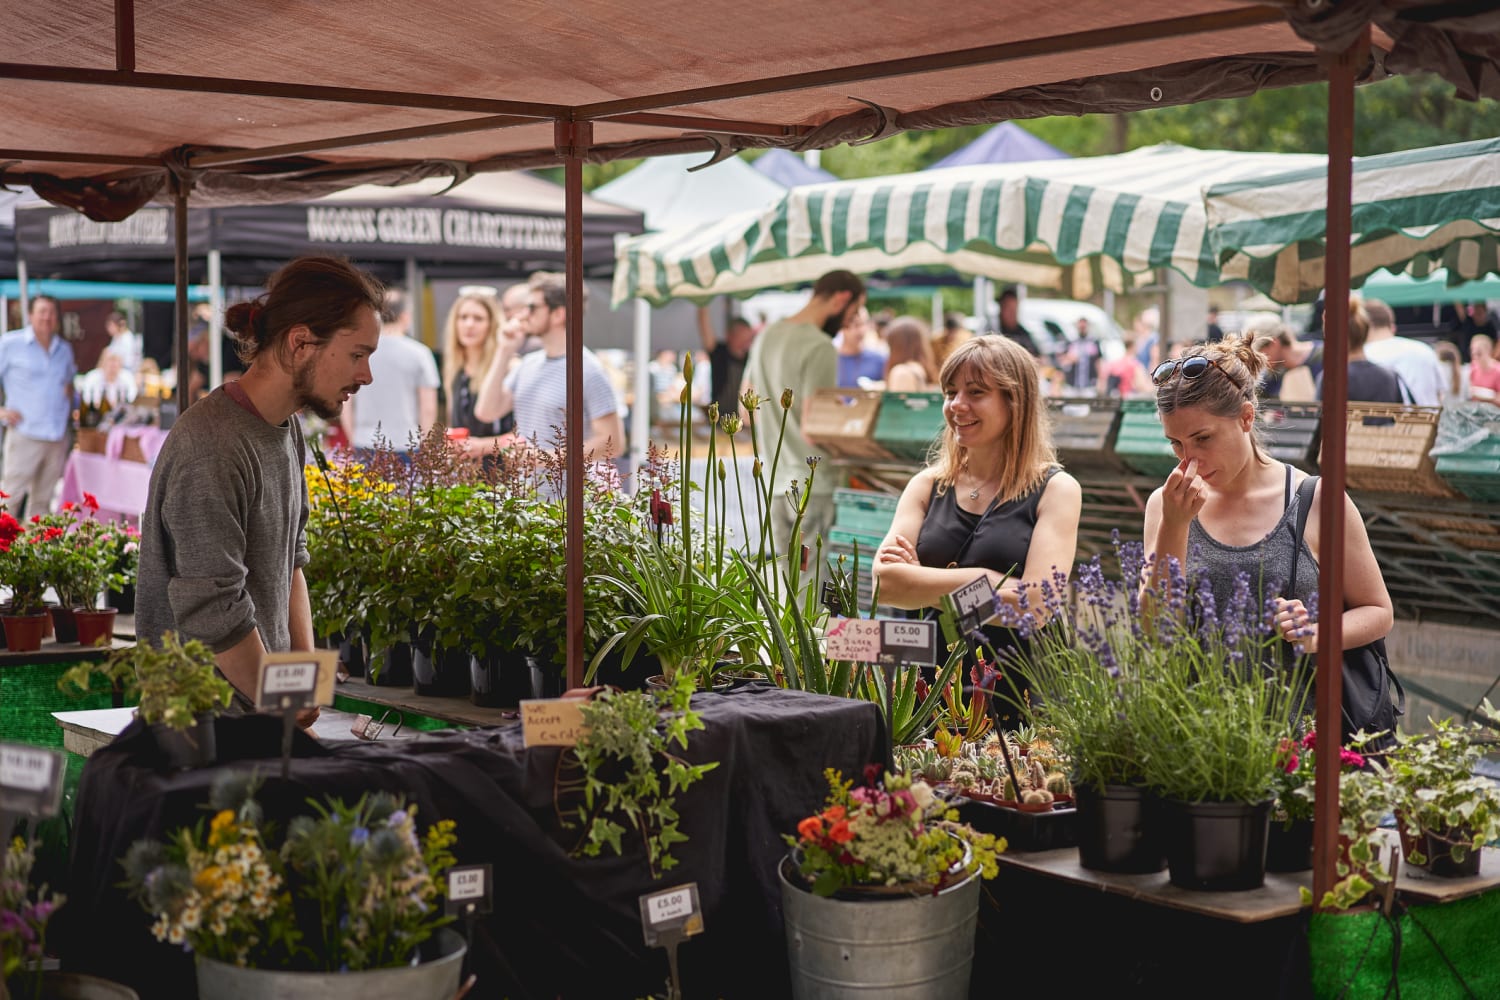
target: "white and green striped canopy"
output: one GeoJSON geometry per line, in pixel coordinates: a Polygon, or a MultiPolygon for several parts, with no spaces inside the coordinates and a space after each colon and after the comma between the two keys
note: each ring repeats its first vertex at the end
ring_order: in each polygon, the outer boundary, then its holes
{"type": "Polygon", "coordinates": [[[614,301],[641,297],[653,303],[809,283],[829,269],[843,268],[862,273],[934,266],[1056,290],[1082,298],[1105,286],[1120,291],[1153,279],[1156,268],[1173,267],[1197,285],[1210,286],[1220,281],[1202,198],[1205,188],[1321,165],[1322,156],[1208,151],[1163,144],[1113,156],[965,167],[798,187],[760,211],[744,212],[708,226],[626,239],[617,244],[614,301]]]}
{"type": "MultiPolygon", "coordinates": [[[[1450,284],[1474,280],[1500,271],[1500,138],[1358,158],[1353,165],[1351,275],[1356,286],[1380,267],[1421,277],[1444,267],[1450,284]]],[[[1224,280],[1244,279],[1279,302],[1312,300],[1324,284],[1326,165],[1274,176],[1213,183],[1205,197],[1214,255],[1224,280]]]]}

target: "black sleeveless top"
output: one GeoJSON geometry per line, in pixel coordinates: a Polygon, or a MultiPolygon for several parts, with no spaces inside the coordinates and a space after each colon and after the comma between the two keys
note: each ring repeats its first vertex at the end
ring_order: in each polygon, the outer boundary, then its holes
{"type": "Polygon", "coordinates": [[[474,417],[474,408],[477,396],[472,390],[469,377],[461,368],[455,375],[451,389],[451,400],[452,418],[450,426],[454,428],[464,428],[474,437],[491,437],[509,433],[514,430],[514,413],[506,413],[497,421],[480,421],[474,417]]]}
{"type": "MultiPolygon", "coordinates": [[[[1061,468],[1054,466],[1048,470],[1039,484],[1026,494],[994,506],[984,514],[969,512],[959,506],[955,489],[950,488],[939,494],[935,483],[929,498],[927,512],[916,543],[918,559],[922,566],[945,568],[952,565],[990,569],[1017,577],[1024,573],[1041,498],[1050,480],[1061,468]]],[[[985,631],[996,653],[1004,660],[1010,659],[1009,651],[1020,651],[1025,643],[1012,629],[990,624],[985,631]]]]}

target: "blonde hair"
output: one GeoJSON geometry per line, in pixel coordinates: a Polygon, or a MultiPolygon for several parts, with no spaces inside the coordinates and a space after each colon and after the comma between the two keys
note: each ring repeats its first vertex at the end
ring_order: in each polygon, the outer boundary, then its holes
{"type": "Polygon", "coordinates": [[[465,350],[458,340],[457,327],[458,314],[464,304],[470,302],[478,304],[485,312],[488,318],[488,328],[481,349],[481,371],[487,371],[497,349],[500,320],[499,307],[492,296],[484,293],[471,292],[459,296],[448,313],[443,338],[443,375],[444,389],[451,394],[455,377],[464,367],[465,350]]]}
{"type": "MultiPolygon", "coordinates": [[[[1000,446],[1000,481],[997,496],[1003,503],[1025,495],[1041,484],[1049,470],[1057,464],[1048,415],[1032,355],[1008,338],[988,334],[959,344],[943,365],[939,380],[944,394],[953,389],[962,378],[973,377],[1001,393],[1010,409],[1010,419],[1000,446]]],[[[968,449],[957,445],[951,427],[946,423],[930,460],[939,494],[949,489],[968,461],[968,449]]]]}
{"type": "Polygon", "coordinates": [[[1215,365],[1197,378],[1183,378],[1180,365],[1165,383],[1157,386],[1157,406],[1159,414],[1166,415],[1180,408],[1196,407],[1220,418],[1238,417],[1247,401],[1254,407],[1256,420],[1252,424],[1250,433],[1253,450],[1257,458],[1266,458],[1257,431],[1260,412],[1258,388],[1262,376],[1269,367],[1268,359],[1257,346],[1257,339],[1251,334],[1229,334],[1217,343],[1195,346],[1184,353],[1183,358],[1202,357],[1209,359],[1215,365]]]}

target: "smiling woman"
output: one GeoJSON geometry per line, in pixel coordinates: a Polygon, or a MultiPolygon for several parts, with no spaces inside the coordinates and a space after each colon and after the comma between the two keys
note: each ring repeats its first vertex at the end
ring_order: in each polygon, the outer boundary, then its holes
{"type": "MultiPolygon", "coordinates": [[[[1080,485],[1057,465],[1033,357],[1007,337],[985,336],[961,344],[946,360],[941,373],[945,426],[934,461],[914,477],[903,492],[890,531],[877,553],[874,571],[880,583],[882,604],[932,613],[946,594],[984,575],[1008,605],[1035,612],[1043,608],[1042,588],[1064,585],[1075,559],[1081,499],[1080,485]]],[[[1013,660],[1026,641],[1012,629],[988,625],[985,637],[1000,660],[1002,701],[1024,698],[1027,687],[1013,660]]],[[[997,705],[1003,722],[1012,716],[1009,706],[997,705]]]]}
{"type": "MultiPolygon", "coordinates": [[[[1184,358],[1163,363],[1153,373],[1162,427],[1180,462],[1147,503],[1144,532],[1152,564],[1152,585],[1164,583],[1172,560],[1185,567],[1189,579],[1212,590],[1216,608],[1231,607],[1238,577],[1247,574],[1259,605],[1273,615],[1280,636],[1309,654],[1318,648],[1317,603],[1320,514],[1316,494],[1300,544],[1295,531],[1299,502],[1295,489],[1305,474],[1270,457],[1257,438],[1258,386],[1268,361],[1248,337],[1229,336],[1219,343],[1194,348],[1184,358]]],[[[1392,622],[1391,602],[1359,513],[1345,496],[1343,648],[1352,649],[1385,636],[1392,622]]]]}

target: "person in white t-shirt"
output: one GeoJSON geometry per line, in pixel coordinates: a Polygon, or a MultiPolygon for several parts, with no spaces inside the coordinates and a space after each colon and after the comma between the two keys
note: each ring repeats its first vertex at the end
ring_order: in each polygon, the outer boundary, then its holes
{"type": "Polygon", "coordinates": [[[370,359],[372,382],[359,393],[357,404],[353,397],[344,406],[339,420],[356,451],[371,451],[381,439],[399,456],[408,457],[414,445],[437,421],[437,393],[440,377],[432,351],[424,345],[407,337],[411,317],[408,299],[400,289],[388,289],[385,294],[379,350],[370,359]]]}
{"type": "Polygon", "coordinates": [[[106,329],[110,337],[111,342],[108,349],[118,357],[123,368],[133,374],[139,369],[142,358],[142,345],[140,335],[130,330],[127,318],[123,312],[116,310],[110,313],[106,322],[106,329]]]}
{"type": "Polygon", "coordinates": [[[1394,313],[1386,303],[1373,299],[1365,301],[1365,310],[1370,322],[1369,336],[1364,349],[1366,359],[1394,372],[1401,380],[1413,404],[1424,406],[1441,406],[1447,394],[1448,376],[1435,350],[1423,342],[1397,335],[1394,313]]]}

